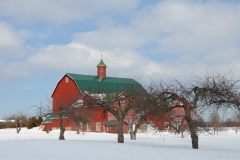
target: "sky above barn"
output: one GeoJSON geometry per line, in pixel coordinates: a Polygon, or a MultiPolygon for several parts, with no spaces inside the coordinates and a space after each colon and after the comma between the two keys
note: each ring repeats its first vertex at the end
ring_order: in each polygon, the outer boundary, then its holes
{"type": "Polygon", "coordinates": [[[10,113],[24,109],[30,112],[30,107],[45,101],[49,98],[58,81],[66,72],[91,75],[96,75],[96,66],[99,62],[102,54],[107,67],[107,76],[120,77],[142,77],[143,82],[153,75],[161,77],[171,77],[183,79],[204,75],[209,70],[225,73],[231,71],[236,78],[240,78],[239,72],[240,68],[240,0],[234,0],[130,0],[86,0],[50,0],[21,0],[14,0],[8,1],[0,0],[0,7],[0,98],[0,118],[10,113]]]}

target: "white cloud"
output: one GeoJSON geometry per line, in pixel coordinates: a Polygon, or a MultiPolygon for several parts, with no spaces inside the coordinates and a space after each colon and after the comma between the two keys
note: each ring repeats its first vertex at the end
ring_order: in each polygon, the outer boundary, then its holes
{"type": "Polygon", "coordinates": [[[25,61],[0,61],[0,72],[3,82],[4,80],[6,81],[10,79],[8,78],[12,78],[16,79],[20,78],[24,78],[32,76],[34,69],[29,66],[25,61]]]}
{"type": "Polygon", "coordinates": [[[159,43],[164,51],[168,53],[179,53],[183,54],[190,53],[198,53],[207,52],[215,49],[223,45],[236,44],[239,40],[240,32],[238,28],[240,27],[239,14],[240,16],[240,4],[236,5],[232,4],[208,2],[204,3],[180,3],[175,1],[173,2],[166,2],[165,5],[160,3],[155,9],[158,10],[160,23],[158,24],[160,28],[159,32],[165,34],[163,37],[158,39],[159,43]]]}
{"type": "Polygon", "coordinates": [[[0,57],[5,57],[16,58],[23,57],[26,53],[26,52],[23,46],[24,40],[25,38],[29,36],[29,32],[22,30],[18,31],[14,30],[12,26],[11,26],[7,23],[3,21],[0,21],[0,31],[1,35],[0,42],[0,57]]]}
{"type": "Polygon", "coordinates": [[[240,3],[229,3],[212,1],[203,3],[205,2],[173,1],[160,1],[157,5],[145,8],[145,9],[137,13],[128,26],[113,26],[109,27],[103,26],[100,30],[88,32],[78,33],[74,34],[74,41],[82,43],[95,48],[104,49],[119,48],[123,49],[125,48],[130,49],[143,48],[155,41],[158,45],[158,50],[160,53],[173,54],[201,54],[204,52],[208,52],[216,49],[220,46],[239,45],[240,38],[240,23],[239,19],[240,13],[240,3]]]}
{"type": "Polygon", "coordinates": [[[78,43],[69,43],[71,44],[58,46],[54,45],[51,45],[40,50],[35,54],[30,56],[28,60],[31,65],[42,69],[50,71],[69,72],[84,74],[89,74],[96,75],[96,65],[99,63],[101,55],[103,55],[103,58],[108,67],[107,69],[110,76],[115,76],[119,77],[123,76],[127,76],[131,73],[139,72],[140,74],[144,74],[151,72],[157,72],[154,67],[150,67],[157,64],[146,57],[138,56],[140,55],[132,51],[114,50],[112,52],[108,52],[94,49],[82,44],[78,43]],[[146,71],[145,66],[149,67],[146,71]]]}
{"type": "MultiPolygon", "coordinates": [[[[100,59],[100,55],[104,55],[104,60],[108,66],[108,75],[122,77],[127,76],[131,73],[138,73],[148,77],[152,74],[157,74],[185,78],[196,75],[203,75],[208,69],[212,69],[225,72],[232,69],[240,69],[240,37],[240,23],[239,19],[240,11],[240,4],[212,1],[203,2],[201,1],[168,1],[164,0],[155,5],[149,6],[136,13],[134,18],[130,19],[129,25],[104,25],[104,23],[99,23],[102,25],[99,30],[88,32],[74,33],[72,43],[61,45],[50,45],[37,50],[34,54],[28,55],[26,64],[30,69],[28,73],[32,70],[45,71],[70,72],[86,74],[96,74],[96,66],[100,59]],[[154,49],[156,54],[152,59],[148,58],[150,53],[152,43],[155,43],[154,49]],[[174,55],[174,58],[157,59],[159,54],[168,55],[174,55]],[[147,47],[144,53],[136,50],[147,47]]],[[[106,4],[97,2],[91,8],[91,10],[79,16],[85,9],[77,11],[73,4],[76,5],[77,1],[72,1],[64,6],[62,1],[50,11],[53,13],[59,13],[58,16],[54,14],[49,17],[45,16],[49,14],[48,9],[43,15],[39,14],[41,8],[44,7],[45,1],[37,1],[36,5],[29,1],[29,5],[36,9],[36,19],[38,20],[42,18],[46,21],[53,21],[57,23],[78,19],[82,16],[87,19],[98,12],[112,10],[121,11],[121,12],[135,8],[135,2],[124,3],[124,1],[106,4]],[[125,9],[121,9],[125,5],[130,5],[125,9]],[[57,16],[56,21],[52,19],[57,16]],[[89,12],[95,9],[93,13],[89,12]],[[67,10],[70,10],[68,15],[67,10]]],[[[44,38],[52,34],[51,30],[37,33],[36,36],[44,38]]],[[[10,16],[17,17],[15,13],[4,11],[3,13],[10,16]]],[[[86,7],[94,1],[85,2],[82,7],[86,7]]],[[[27,8],[20,6],[16,13],[27,8]]],[[[25,11],[20,17],[31,11],[25,11]]],[[[103,17],[109,17],[101,13],[103,17]]],[[[53,7],[50,3],[48,7],[53,7]]],[[[5,4],[11,2],[4,2],[5,4]]]]}
{"type": "Polygon", "coordinates": [[[44,0],[21,0],[23,1],[15,0],[1,2],[0,11],[1,9],[0,15],[14,18],[17,21],[27,23],[35,21],[46,21],[52,23],[64,23],[69,22],[75,20],[85,20],[89,18],[91,19],[95,19],[97,14],[98,16],[104,15],[111,11],[112,14],[123,13],[132,9],[136,7],[137,3],[137,0],[113,0],[115,1],[107,0],[86,0],[88,1],[72,0],[68,1],[64,0],[50,0],[52,1],[44,0]]]}
{"type": "MultiPolygon", "coordinates": [[[[100,29],[101,30],[74,34],[74,41],[90,46],[94,48],[111,52],[116,49],[123,50],[135,50],[139,48],[149,48],[140,54],[147,56],[152,53],[150,52],[152,43],[157,48],[153,49],[156,57],[163,55],[175,55],[174,59],[168,58],[160,60],[151,61],[147,67],[159,73],[166,73],[170,75],[174,75],[179,77],[183,77],[200,74],[201,75],[207,71],[212,69],[225,72],[234,68],[238,68],[240,62],[239,58],[240,54],[240,22],[239,18],[240,14],[240,3],[236,2],[212,1],[170,1],[164,0],[166,1],[161,1],[156,5],[148,6],[141,11],[137,13],[128,26],[114,26],[108,27],[104,26],[100,29]]],[[[155,72],[147,69],[149,74],[155,72]]]]}

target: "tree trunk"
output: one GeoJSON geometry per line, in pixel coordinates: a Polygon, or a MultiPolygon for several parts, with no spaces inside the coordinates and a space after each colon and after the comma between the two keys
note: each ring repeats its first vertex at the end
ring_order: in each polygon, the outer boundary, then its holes
{"type": "Polygon", "coordinates": [[[65,140],[64,136],[65,128],[60,128],[60,133],[59,140],[65,140]]]}
{"type": "Polygon", "coordinates": [[[77,130],[77,134],[80,134],[80,124],[78,124],[77,130]]]}
{"type": "Polygon", "coordinates": [[[136,140],[136,133],[138,132],[133,132],[135,131],[131,132],[132,136],[131,135],[131,140],[136,140]]]}
{"type": "Polygon", "coordinates": [[[21,127],[17,127],[16,129],[18,134],[19,132],[20,134],[21,127]]]}
{"type": "Polygon", "coordinates": [[[136,125],[132,133],[131,141],[132,140],[136,140],[136,136],[138,128],[140,127],[140,123],[136,124],[136,125]]]}
{"type": "Polygon", "coordinates": [[[197,127],[194,121],[191,116],[190,109],[188,105],[188,103],[187,105],[185,101],[184,104],[185,102],[184,107],[184,109],[186,118],[189,128],[191,134],[192,144],[192,148],[194,149],[198,149],[198,138],[197,131],[197,127]]]}
{"type": "Polygon", "coordinates": [[[191,129],[190,132],[191,132],[192,144],[192,148],[194,149],[198,149],[198,137],[196,131],[196,129],[191,129]]]}
{"type": "Polygon", "coordinates": [[[129,124],[129,131],[131,140],[136,140],[136,133],[134,133],[134,132],[136,128],[133,130],[133,123],[131,121],[129,124]]]}
{"type": "Polygon", "coordinates": [[[132,131],[128,133],[130,133],[130,136],[131,140],[136,140],[136,132],[132,131]]]}
{"type": "Polygon", "coordinates": [[[64,136],[65,128],[63,127],[62,120],[62,115],[60,112],[59,117],[59,121],[60,125],[59,123],[60,127],[60,131],[59,140],[65,140],[64,136]]]}
{"type": "Polygon", "coordinates": [[[15,123],[16,129],[17,134],[20,133],[21,127],[21,123],[15,123]]]}
{"type": "Polygon", "coordinates": [[[119,121],[118,122],[118,143],[124,143],[124,139],[123,130],[123,120],[119,121]]]}

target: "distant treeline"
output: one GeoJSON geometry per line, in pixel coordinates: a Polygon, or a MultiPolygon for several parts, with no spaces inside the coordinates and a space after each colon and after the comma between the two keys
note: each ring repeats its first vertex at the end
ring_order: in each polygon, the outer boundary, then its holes
{"type": "MultiPolygon", "coordinates": [[[[21,119],[22,123],[21,122],[22,127],[27,127],[28,129],[32,129],[31,128],[39,126],[43,120],[43,118],[42,117],[38,117],[32,116],[34,117],[25,117],[21,119]]],[[[16,128],[16,125],[15,120],[0,120],[0,129],[9,128],[16,128]]]]}

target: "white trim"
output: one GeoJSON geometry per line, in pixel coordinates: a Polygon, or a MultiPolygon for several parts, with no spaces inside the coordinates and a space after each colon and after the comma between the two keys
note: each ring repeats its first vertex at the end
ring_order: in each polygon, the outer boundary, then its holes
{"type": "Polygon", "coordinates": [[[164,122],[164,129],[169,129],[169,122],[164,122]]]}
{"type": "Polygon", "coordinates": [[[96,131],[101,131],[101,123],[100,122],[96,122],[96,131]]]}
{"type": "Polygon", "coordinates": [[[86,131],[91,131],[91,125],[92,124],[88,123],[86,125],[86,131]]]}
{"type": "Polygon", "coordinates": [[[173,120],[172,125],[179,130],[182,124],[182,121],[178,120],[174,121],[173,120]]]}
{"type": "Polygon", "coordinates": [[[82,131],[82,126],[83,126],[81,122],[80,124],[79,122],[80,126],[79,130],[82,131]]]}

